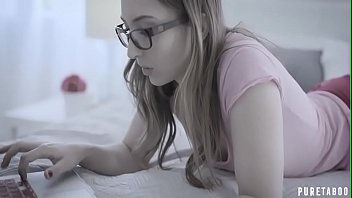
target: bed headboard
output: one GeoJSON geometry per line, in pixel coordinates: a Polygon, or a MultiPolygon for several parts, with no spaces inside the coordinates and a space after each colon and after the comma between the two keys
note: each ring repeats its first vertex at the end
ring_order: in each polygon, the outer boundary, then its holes
{"type": "Polygon", "coordinates": [[[329,39],[340,40],[350,42],[350,0],[223,0],[223,6],[225,17],[225,21],[228,26],[234,26],[241,21],[252,31],[261,35],[270,40],[280,44],[293,45],[301,46],[305,45],[309,48],[315,48],[320,45],[322,39],[329,39]]]}

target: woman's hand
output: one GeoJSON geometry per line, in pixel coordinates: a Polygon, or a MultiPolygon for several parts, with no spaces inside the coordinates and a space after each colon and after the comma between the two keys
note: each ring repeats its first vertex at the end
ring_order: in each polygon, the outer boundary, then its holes
{"type": "Polygon", "coordinates": [[[54,165],[44,171],[44,176],[48,179],[54,176],[58,176],[67,171],[72,169],[82,161],[85,157],[85,152],[86,147],[82,145],[69,144],[55,143],[47,143],[18,141],[12,144],[0,147],[0,154],[5,154],[1,167],[5,169],[9,165],[11,158],[20,152],[25,152],[21,155],[18,170],[20,176],[23,181],[27,181],[27,168],[30,162],[34,161],[38,159],[49,159],[54,165]]]}

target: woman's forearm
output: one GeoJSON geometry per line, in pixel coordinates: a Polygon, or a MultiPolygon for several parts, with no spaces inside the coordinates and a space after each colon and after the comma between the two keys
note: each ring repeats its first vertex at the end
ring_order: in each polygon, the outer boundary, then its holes
{"type": "Polygon", "coordinates": [[[82,145],[83,149],[85,149],[85,155],[83,159],[80,163],[81,166],[95,172],[99,174],[108,175],[119,175],[134,172],[145,169],[140,162],[132,157],[128,148],[122,143],[115,145],[82,145]]]}

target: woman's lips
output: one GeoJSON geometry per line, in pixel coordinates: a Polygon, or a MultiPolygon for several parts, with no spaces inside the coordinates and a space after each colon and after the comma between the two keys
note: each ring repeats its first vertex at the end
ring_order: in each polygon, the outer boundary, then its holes
{"type": "Polygon", "coordinates": [[[144,75],[148,76],[151,75],[151,74],[153,70],[153,68],[143,67],[142,66],[142,71],[144,75]]]}

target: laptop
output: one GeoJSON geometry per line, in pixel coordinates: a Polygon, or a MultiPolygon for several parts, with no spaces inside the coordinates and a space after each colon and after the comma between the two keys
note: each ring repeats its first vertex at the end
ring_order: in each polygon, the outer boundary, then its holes
{"type": "Polygon", "coordinates": [[[29,198],[64,198],[75,198],[80,197],[91,198],[95,198],[94,192],[89,185],[85,183],[83,179],[80,178],[76,172],[70,171],[57,178],[54,178],[49,180],[45,179],[43,170],[42,172],[28,173],[28,183],[22,183],[19,175],[15,175],[0,177],[0,197],[17,198],[22,198],[20,197],[29,198]],[[6,194],[10,194],[9,196],[6,194]]]}

